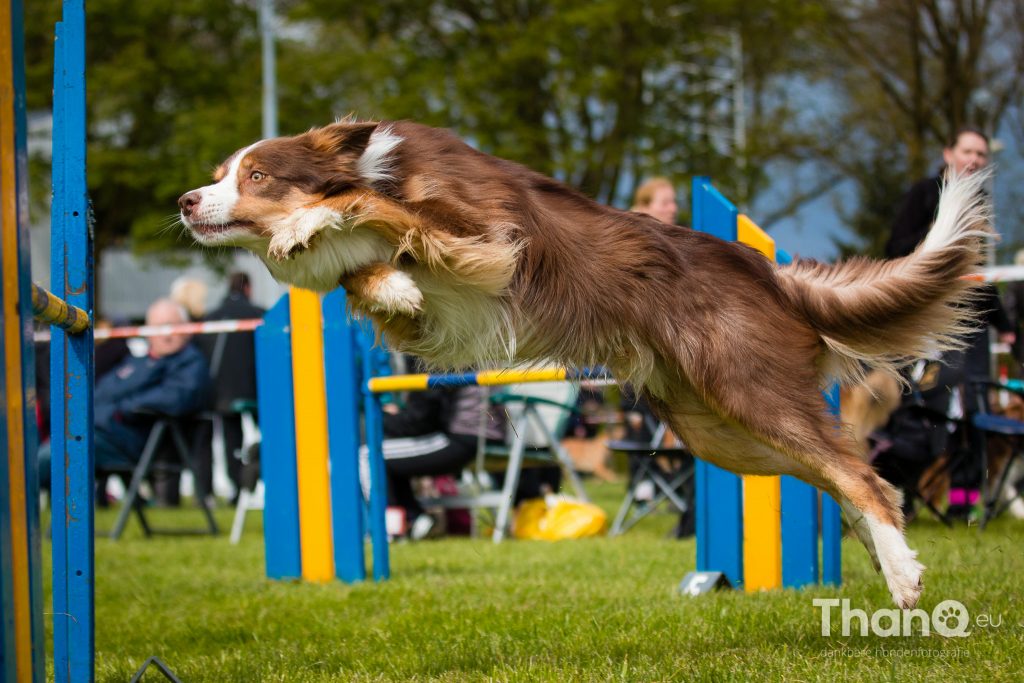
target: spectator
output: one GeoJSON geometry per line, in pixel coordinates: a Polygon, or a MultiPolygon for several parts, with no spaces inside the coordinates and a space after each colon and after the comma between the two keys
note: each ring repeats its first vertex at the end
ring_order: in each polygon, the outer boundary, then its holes
{"type": "MultiPolygon", "coordinates": [[[[925,237],[935,219],[942,181],[947,173],[972,174],[988,164],[989,140],[979,128],[964,126],[958,129],[943,152],[944,163],[937,176],[920,180],[912,186],[901,201],[886,249],[887,258],[898,258],[910,254],[925,237]]],[[[964,382],[964,404],[967,411],[975,411],[978,400],[984,400],[985,396],[978,396],[969,379],[990,377],[991,371],[989,325],[998,328],[1000,341],[1013,344],[1015,336],[994,286],[987,285],[972,304],[983,324],[967,337],[965,351],[947,355],[943,360],[952,368],[960,370],[960,381],[964,382]]],[[[949,513],[953,516],[966,516],[977,498],[980,479],[980,437],[971,429],[968,434],[970,446],[970,457],[951,474],[950,504],[949,513]]]]}
{"type": "MultiPolygon", "coordinates": [[[[434,525],[434,520],[422,507],[414,495],[411,479],[415,477],[457,474],[475,458],[482,411],[488,408],[486,387],[470,386],[457,388],[439,387],[427,391],[410,393],[405,409],[385,413],[383,419],[384,444],[383,450],[388,481],[388,505],[404,508],[406,519],[411,521],[409,535],[414,541],[426,537],[434,525]]],[[[487,440],[504,443],[504,415],[498,411],[490,411],[486,419],[485,436],[487,440]]]]}
{"type": "Polygon", "coordinates": [[[670,181],[662,177],[654,177],[641,184],[635,192],[633,205],[630,210],[637,212],[647,214],[667,224],[675,225],[679,208],[676,201],[676,193],[674,187],[670,181]]]}
{"type": "Polygon", "coordinates": [[[194,321],[202,320],[205,316],[208,291],[207,285],[202,280],[181,276],[173,282],[170,289],[170,299],[184,308],[188,314],[189,320],[194,321]]]}
{"type": "MultiPolygon", "coordinates": [[[[232,408],[237,401],[256,401],[256,377],[254,336],[251,331],[199,336],[196,341],[210,363],[213,376],[213,410],[221,415],[223,426],[228,475],[236,488],[236,496],[240,481],[241,462],[234,456],[242,444],[242,417],[232,408]]],[[[227,295],[217,308],[208,315],[206,320],[230,320],[262,318],[266,310],[250,302],[251,284],[249,276],[242,271],[230,274],[227,295]]],[[[212,492],[212,423],[203,421],[196,434],[198,488],[212,492]]]]}
{"type": "Polygon", "coordinates": [[[972,173],[987,165],[989,152],[988,138],[980,129],[969,126],[961,126],[943,151],[943,163],[937,175],[917,181],[904,196],[900,203],[885,252],[886,258],[895,258],[909,255],[925,237],[935,219],[942,182],[946,173],[952,171],[957,174],[972,173]]]}
{"type": "MultiPolygon", "coordinates": [[[[110,372],[97,382],[94,398],[94,432],[95,466],[98,471],[122,471],[131,469],[137,464],[154,419],[149,412],[183,417],[197,410],[203,405],[209,381],[206,360],[186,335],[172,335],[151,337],[148,356],[139,358],[129,355],[110,372]]],[[[152,304],[147,311],[146,325],[186,323],[187,315],[181,307],[169,299],[160,299],[152,304]]],[[[49,448],[40,455],[40,479],[46,486],[49,482],[49,448]]]]}

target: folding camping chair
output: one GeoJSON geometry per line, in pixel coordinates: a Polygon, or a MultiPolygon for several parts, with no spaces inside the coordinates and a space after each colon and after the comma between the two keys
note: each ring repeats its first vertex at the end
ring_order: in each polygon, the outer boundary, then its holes
{"type": "Polygon", "coordinates": [[[1021,497],[1022,493],[1019,489],[1010,499],[1000,501],[1000,497],[1015,462],[1024,457],[1024,422],[1005,416],[993,414],[990,409],[987,394],[990,389],[1010,392],[1024,399],[1024,390],[1002,383],[989,380],[985,378],[973,378],[969,381],[975,388],[976,410],[970,417],[970,426],[979,432],[982,461],[982,488],[983,512],[979,527],[983,531],[987,523],[1007,509],[1014,499],[1021,497]],[[1010,445],[1010,456],[1001,471],[995,476],[989,471],[990,449],[988,441],[991,436],[1005,437],[1010,445]]]}
{"type": "Polygon", "coordinates": [[[692,454],[677,439],[675,446],[662,446],[668,427],[663,423],[659,423],[652,430],[652,437],[648,442],[619,440],[607,442],[608,450],[626,453],[637,465],[622,503],[619,508],[609,533],[610,537],[623,534],[642,519],[653,512],[665,501],[669,501],[682,515],[691,511],[688,489],[692,484],[695,468],[692,454]],[[640,482],[651,481],[655,488],[655,495],[649,502],[638,500],[637,492],[640,482]],[[671,467],[667,470],[662,468],[658,458],[667,460],[671,467]]]}
{"type": "Polygon", "coordinates": [[[147,538],[157,534],[168,535],[215,535],[220,533],[207,500],[208,492],[197,490],[197,499],[206,519],[206,529],[158,529],[151,526],[145,516],[144,505],[139,495],[142,482],[153,471],[190,471],[197,482],[195,464],[182,433],[182,421],[195,418],[190,416],[181,418],[164,415],[156,415],[139,461],[132,471],[132,477],[110,537],[116,541],[122,534],[130,513],[134,510],[147,538]],[[171,447],[168,451],[176,462],[168,462],[157,458],[158,454],[163,454],[160,448],[169,436],[171,447]]]}
{"type": "Polygon", "coordinates": [[[505,390],[491,397],[492,404],[503,407],[508,417],[508,429],[505,446],[488,445],[481,436],[473,479],[473,492],[467,495],[447,496],[422,501],[427,506],[434,505],[448,508],[495,509],[493,541],[499,544],[506,536],[523,468],[533,466],[558,466],[581,500],[588,500],[585,490],[568,453],[561,443],[561,437],[564,432],[570,415],[576,412],[575,402],[579,391],[578,384],[567,382],[510,384],[505,390]],[[504,471],[504,480],[501,490],[482,490],[482,481],[488,479],[488,471],[504,471]]]}

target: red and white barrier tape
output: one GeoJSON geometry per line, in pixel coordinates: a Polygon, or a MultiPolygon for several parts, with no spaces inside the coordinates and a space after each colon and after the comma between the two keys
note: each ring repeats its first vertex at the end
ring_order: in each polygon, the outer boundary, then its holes
{"type": "MultiPolygon", "coordinates": [[[[253,331],[264,323],[261,318],[249,319],[214,321],[177,324],[132,326],[112,328],[96,328],[93,337],[97,340],[107,339],[162,336],[175,334],[182,335],[195,335],[253,331]]],[[[48,341],[51,335],[49,330],[36,331],[34,341],[48,341]]]]}
{"type": "Polygon", "coordinates": [[[984,271],[976,276],[972,276],[969,278],[987,282],[1000,283],[1024,281],[1024,266],[1014,265],[1003,265],[985,267],[984,271]]]}

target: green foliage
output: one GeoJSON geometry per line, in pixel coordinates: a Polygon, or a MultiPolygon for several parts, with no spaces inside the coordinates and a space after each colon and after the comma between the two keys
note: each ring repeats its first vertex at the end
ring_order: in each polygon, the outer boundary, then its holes
{"type": "MultiPolygon", "coordinates": [[[[993,128],[1019,105],[1024,62],[1014,63],[1023,35],[1024,13],[1010,0],[940,5],[919,0],[888,4],[770,0],[754,4],[732,0],[601,0],[380,0],[279,0],[278,76],[281,132],[290,135],[350,113],[364,118],[409,119],[451,128],[476,147],[564,180],[603,202],[626,206],[637,183],[649,175],[668,175],[681,190],[694,174],[708,175],[743,208],[771,186],[765,170],[813,165],[813,180],[774,202],[776,213],[758,217],[765,228],[842,183],[854,188],[858,205],[841,209],[856,237],[842,251],[879,253],[898,194],[932,165],[949,125],[972,120],[993,128]],[[734,37],[741,39],[746,149],[734,147],[733,91],[712,77],[730,75],[734,37]]],[[[175,224],[177,196],[208,180],[210,170],[231,152],[259,137],[262,77],[256,3],[252,0],[89,0],[88,8],[89,184],[95,207],[99,247],[129,240],[137,249],[160,250],[187,242],[175,224]]],[[[52,87],[52,30],[59,13],[59,0],[26,2],[27,55],[30,109],[49,107],[52,87]]]]}
{"type": "MultiPolygon", "coordinates": [[[[821,116],[807,129],[814,140],[807,155],[826,172],[835,172],[854,186],[858,199],[858,207],[842,216],[856,237],[852,244],[838,244],[843,254],[860,253],[880,255],[901,195],[915,181],[936,172],[942,148],[959,125],[973,124],[994,135],[1014,110],[1020,115],[1020,98],[1024,90],[1024,63],[1018,58],[1024,46],[1024,11],[1017,0],[993,0],[984,3],[962,0],[940,3],[925,0],[851,3],[837,0],[821,4],[826,19],[811,51],[819,58],[801,72],[821,86],[828,85],[835,104],[831,115],[821,116]]],[[[1021,215],[1015,203],[996,199],[1000,207],[1000,230],[1012,232],[1021,215]]],[[[1008,167],[1012,160],[1003,158],[998,165],[1008,167]]]]}
{"type": "MultiPolygon", "coordinates": [[[[765,81],[779,68],[789,68],[783,37],[808,20],[804,4],[795,0],[764,3],[755,11],[729,0],[692,0],[687,3],[577,0],[500,2],[473,0],[387,0],[367,4],[350,0],[296,0],[278,3],[281,25],[278,52],[280,129],[293,134],[351,112],[365,118],[407,118],[454,129],[473,145],[569,182],[600,200],[626,205],[635,185],[650,174],[668,175],[682,187],[692,174],[712,175],[728,194],[743,201],[764,186],[763,161],[787,152],[787,144],[774,144],[778,108],[756,105],[748,117],[750,151],[744,164],[732,144],[731,91],[709,87],[709,76],[731,69],[729,28],[738,30],[750,55],[748,80],[761,95],[772,91],[765,81]],[[780,29],[769,34],[762,28],[770,22],[780,29]]],[[[162,250],[184,239],[174,224],[176,197],[207,180],[209,171],[232,151],[256,139],[260,133],[261,67],[255,3],[236,0],[91,0],[88,4],[89,184],[97,218],[98,246],[129,240],[137,249],[162,250]]],[[[51,99],[53,22],[59,17],[59,0],[40,0],[26,6],[30,108],[48,108],[51,99]]]]}
{"type": "Polygon", "coordinates": [[[440,1],[359,3],[307,0],[297,3],[290,16],[315,28],[317,39],[284,47],[285,56],[308,72],[312,64],[333,77],[334,84],[320,83],[324,104],[337,111],[354,111],[363,117],[408,118],[453,128],[484,151],[517,161],[565,180],[602,201],[623,200],[642,176],[655,173],[681,179],[697,171],[734,182],[737,166],[730,150],[704,132],[728,102],[729,92],[697,92],[713,69],[720,68],[730,46],[723,30],[729,26],[729,18],[714,1],[692,3],[567,0],[556,2],[450,2],[440,1]]]}
{"type": "MultiPolygon", "coordinates": [[[[253,10],[233,0],[191,0],[171,2],[138,2],[134,0],[90,0],[87,6],[88,168],[89,191],[95,206],[98,248],[130,237],[137,247],[164,249],[182,238],[173,225],[177,213],[176,198],[184,191],[206,181],[213,166],[237,148],[258,136],[260,128],[260,51],[253,10]]],[[[26,21],[29,107],[49,107],[52,93],[52,24],[59,16],[59,3],[55,0],[27,3],[26,21]]]]}

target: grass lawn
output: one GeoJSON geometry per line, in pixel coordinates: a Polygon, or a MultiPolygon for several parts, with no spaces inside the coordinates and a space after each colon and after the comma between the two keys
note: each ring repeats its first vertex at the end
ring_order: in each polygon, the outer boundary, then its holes
{"type": "MultiPolygon", "coordinates": [[[[945,598],[965,604],[972,622],[968,637],[883,637],[840,634],[837,608],[831,637],[822,637],[820,612],[812,598],[845,598],[867,613],[892,606],[882,579],[872,571],[865,550],[850,538],[844,542],[844,586],[748,595],[731,591],[687,599],[674,593],[680,579],[694,567],[695,543],[665,538],[674,521],[667,513],[647,518],[625,536],[554,543],[513,541],[498,545],[461,538],[392,546],[392,579],[382,583],[308,585],[265,580],[259,513],[252,513],[241,545],[231,547],[226,537],[142,539],[134,520],[123,541],[96,540],[97,680],[126,682],[147,657],[157,655],[184,681],[622,681],[821,680],[1024,681],[1024,523],[1001,518],[982,535],[974,528],[947,529],[925,518],[912,525],[909,536],[928,568],[921,607],[929,611],[945,598]],[[978,627],[978,616],[989,615],[999,626],[978,627]]],[[[623,493],[621,485],[591,483],[587,488],[600,504],[612,511],[623,493]]],[[[153,511],[156,522],[200,521],[197,511],[153,511]]],[[[100,512],[97,527],[110,528],[114,513],[100,512]]],[[[231,512],[221,511],[218,518],[227,529],[231,512]]],[[[154,670],[143,681],[164,680],[154,670]]]]}

